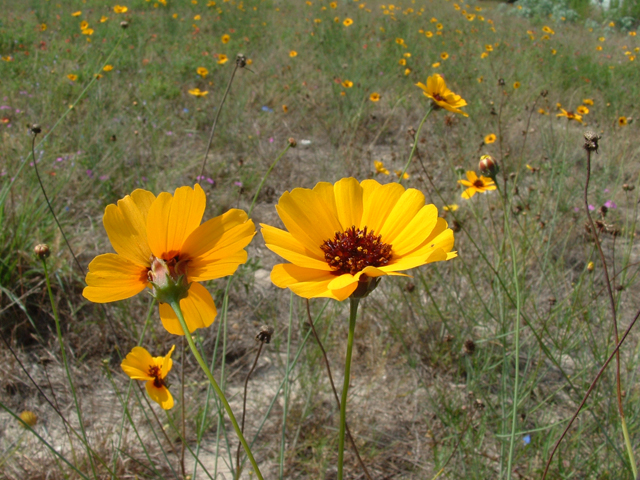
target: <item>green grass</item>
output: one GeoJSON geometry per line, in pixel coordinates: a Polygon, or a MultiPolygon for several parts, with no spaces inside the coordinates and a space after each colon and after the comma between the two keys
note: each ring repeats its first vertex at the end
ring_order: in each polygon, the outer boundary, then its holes
{"type": "MultiPolygon", "coordinates": [[[[335,9],[328,2],[222,1],[173,2],[131,1],[122,15],[100,1],[58,2],[53,0],[12,7],[0,21],[0,309],[2,334],[44,390],[49,378],[61,408],[75,426],[76,418],[62,371],[41,266],[30,254],[37,243],[49,243],[53,253],[48,263],[73,377],[82,407],[100,475],[112,468],[116,477],[173,478],[182,468],[160,427],[179,451],[181,442],[159,409],[157,422],[135,384],[130,393],[119,363],[138,341],[152,352],[165,352],[176,343],[175,366],[170,376],[178,406],[170,413],[173,424],[181,425],[179,342],[162,329],[154,308],[147,328],[148,295],[98,308],[81,297],[84,275],[76,269],[44,201],[33,170],[27,124],[42,125],[34,153],[53,207],[83,267],[97,254],[111,251],[101,221],[105,206],[142,187],[156,193],[195,183],[213,121],[239,52],[252,61],[237,73],[220,117],[202,184],[208,196],[206,219],[236,207],[248,209],[264,174],[291,137],[297,140],[265,182],[252,217],[256,223],[278,223],[274,205],[284,191],[350,176],[393,182],[407,160],[413,141],[407,130],[417,127],[429,104],[415,84],[438,72],[468,103],[469,118],[434,110],[421,130],[406,186],[420,189],[454,228],[458,259],[414,269],[411,278],[387,278],[361,305],[356,331],[348,420],[363,458],[374,478],[439,478],[540,478],[550,451],[614,345],[610,310],[600,261],[588,232],[582,198],[586,173],[582,134],[589,128],[602,135],[599,155],[593,155],[589,199],[594,215],[618,234],[601,233],[622,333],[638,310],[637,190],[623,190],[623,184],[638,187],[636,103],[639,38],[604,26],[591,31],[583,24],[521,19],[493,2],[458,3],[442,0],[404,3],[339,1],[335,9]],[[507,178],[506,198],[495,192],[463,200],[457,180],[475,169],[481,154],[492,154],[507,178]],[[586,98],[594,100],[584,125],[556,116],[558,105],[575,112],[586,98]],[[374,160],[383,161],[391,176],[375,174],[374,160]],[[515,425],[513,419],[516,361],[519,373],[515,425]],[[607,202],[616,202],[603,218],[597,210],[607,202]],[[518,359],[515,344],[517,311],[520,315],[518,359]],[[95,30],[89,37],[80,31],[82,20],[95,30]],[[187,92],[196,87],[209,93],[198,99],[187,92]],[[499,137],[494,144],[482,142],[490,132],[499,137]],[[461,208],[447,213],[441,207],[456,203],[461,208]],[[111,443],[122,427],[123,444],[111,443]],[[195,72],[198,66],[209,69],[204,79],[195,72]],[[555,31],[544,39],[544,25],[555,31]]],[[[262,323],[276,329],[250,382],[246,433],[265,477],[284,478],[336,478],[338,415],[318,347],[308,332],[305,304],[296,298],[290,320],[289,293],[269,285],[268,272],[277,261],[257,234],[249,248],[249,262],[238,270],[227,292],[226,278],[208,284],[220,312],[215,324],[196,335],[207,362],[213,363],[238,417],[243,383],[255,356],[255,334],[262,323]],[[287,406],[278,390],[288,370],[290,382],[287,406]],[[285,451],[280,445],[285,416],[285,451]]],[[[610,365],[556,454],[548,478],[632,478],[615,397],[615,364],[610,365]]],[[[185,359],[186,437],[192,450],[201,436],[201,458],[212,475],[235,457],[236,439],[211,395],[204,419],[207,383],[189,356],[185,359]]],[[[0,400],[10,411],[34,410],[41,419],[35,431],[62,446],[60,453],[90,479],[93,474],[83,445],[73,434],[73,452],[59,416],[41,398],[4,344],[0,353],[8,374],[0,379],[0,400]]],[[[80,478],[29,434],[23,437],[8,413],[1,413],[0,478],[80,478]]],[[[311,303],[337,384],[341,386],[348,321],[348,305],[315,299],[311,303]]],[[[634,329],[621,350],[623,402],[632,447],[639,443],[638,337],[634,329]]],[[[348,447],[345,468],[348,478],[360,476],[360,469],[348,447]]],[[[576,3],[582,15],[598,14],[576,3]]],[[[187,450],[187,474],[195,464],[187,450]]]]}

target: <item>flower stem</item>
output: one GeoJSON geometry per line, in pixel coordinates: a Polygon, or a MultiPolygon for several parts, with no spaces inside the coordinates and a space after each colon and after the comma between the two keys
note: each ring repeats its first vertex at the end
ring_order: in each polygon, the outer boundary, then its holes
{"type": "Polygon", "coordinates": [[[359,298],[350,297],[350,312],[347,351],[346,355],[343,388],[341,397],[340,408],[339,442],[338,449],[338,480],[343,480],[343,475],[344,448],[346,425],[346,411],[348,390],[350,379],[350,369],[356,320],[359,302],[359,298]]]}
{"type": "Polygon", "coordinates": [[[422,128],[426,120],[430,114],[433,108],[429,108],[429,109],[423,118],[415,134],[412,149],[410,155],[400,176],[399,175],[398,183],[401,184],[404,176],[410,164],[416,150],[419,136],[422,128]]]}
{"type": "Polygon", "coordinates": [[[189,346],[195,358],[204,372],[222,403],[230,419],[242,445],[245,450],[250,461],[254,469],[256,475],[259,480],[263,480],[261,473],[249,447],[243,435],[239,425],[223,392],[215,380],[211,372],[196,347],[189,331],[178,301],[174,301],[169,304],[175,312],[189,346]]]}

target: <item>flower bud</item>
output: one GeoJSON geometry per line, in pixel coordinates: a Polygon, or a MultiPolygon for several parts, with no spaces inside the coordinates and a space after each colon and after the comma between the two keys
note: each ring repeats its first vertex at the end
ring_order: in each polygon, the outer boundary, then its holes
{"type": "Polygon", "coordinates": [[[288,140],[288,142],[291,147],[291,148],[295,148],[297,145],[297,144],[296,140],[292,137],[291,136],[288,140]]]}
{"type": "Polygon", "coordinates": [[[587,266],[587,270],[590,272],[593,272],[595,267],[594,262],[589,262],[587,266]]]}
{"type": "Polygon", "coordinates": [[[49,245],[43,244],[37,244],[34,249],[34,253],[41,259],[45,259],[49,257],[50,255],[50,250],[48,246],[49,245]]]}
{"type": "MultiPolygon", "coordinates": [[[[38,419],[37,415],[33,412],[28,410],[24,410],[20,415],[20,419],[30,427],[34,427],[37,423],[38,419]]],[[[24,425],[20,424],[25,428],[24,425]]]]}
{"type": "Polygon", "coordinates": [[[170,267],[165,260],[154,257],[151,263],[151,267],[148,273],[149,280],[153,287],[153,296],[161,303],[171,304],[173,302],[179,302],[180,299],[187,297],[190,286],[181,270],[179,263],[170,267]]]}
{"type": "Polygon", "coordinates": [[[482,155],[478,166],[481,173],[493,178],[498,171],[498,164],[492,156],[488,155],[482,155]]]}

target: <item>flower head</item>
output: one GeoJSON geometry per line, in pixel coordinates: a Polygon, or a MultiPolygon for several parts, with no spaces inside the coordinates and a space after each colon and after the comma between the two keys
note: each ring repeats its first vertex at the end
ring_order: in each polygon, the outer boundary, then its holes
{"type": "Polygon", "coordinates": [[[484,141],[485,144],[490,144],[495,142],[497,137],[496,136],[496,135],[492,133],[485,136],[484,141]]]}
{"type": "Polygon", "coordinates": [[[582,120],[582,116],[578,114],[568,111],[563,108],[560,108],[561,112],[556,115],[558,117],[565,117],[569,120],[574,120],[583,123],[582,120]]]}
{"type": "Polygon", "coordinates": [[[128,7],[125,6],[115,5],[113,9],[116,14],[126,13],[128,11],[128,7]]]}
{"type": "Polygon", "coordinates": [[[344,88],[349,88],[353,87],[353,82],[349,80],[345,80],[341,83],[344,88]]]}
{"type": "Polygon", "coordinates": [[[152,400],[159,404],[165,410],[171,409],[174,405],[174,400],[167,386],[165,379],[172,367],[172,361],[171,356],[175,348],[174,344],[166,356],[152,357],[148,351],[144,348],[139,346],[134,347],[122,362],[121,367],[126,374],[132,379],[137,380],[145,380],[147,392],[152,400]]]}
{"type": "Polygon", "coordinates": [[[424,195],[416,189],[406,189],[398,183],[382,185],[374,180],[357,181],[353,178],[345,178],[333,184],[321,182],[312,189],[297,188],[282,195],[276,207],[279,215],[288,231],[262,224],[262,234],[268,248],[291,263],[275,265],[270,278],[277,287],[290,289],[303,298],[326,297],[341,301],[353,295],[358,296],[376,284],[380,277],[388,275],[405,275],[399,272],[437,261],[448,260],[458,255],[452,250],[454,237],[445,220],[439,217],[435,205],[425,205],[424,195]]]}
{"type": "Polygon", "coordinates": [[[446,87],[444,79],[441,75],[436,74],[427,78],[427,84],[425,85],[420,82],[415,85],[423,90],[423,94],[432,100],[435,105],[455,113],[459,113],[465,116],[469,116],[459,108],[466,106],[467,102],[458,95],[454,93],[446,87]]]}
{"type": "Polygon", "coordinates": [[[197,74],[204,78],[208,75],[209,71],[204,67],[198,67],[196,71],[197,74]]]}
{"type": "Polygon", "coordinates": [[[369,97],[370,101],[374,102],[378,102],[380,100],[381,96],[376,92],[372,92],[369,97]]]}
{"type": "Polygon", "coordinates": [[[343,21],[343,25],[346,27],[348,27],[352,25],[353,24],[353,20],[350,18],[345,18],[343,21]]]}
{"type": "Polygon", "coordinates": [[[78,78],[79,77],[75,74],[68,74],[67,77],[70,81],[75,82],[78,78]]]}
{"type": "Polygon", "coordinates": [[[289,56],[292,58],[297,56],[298,55],[297,51],[293,50],[292,49],[289,53],[289,56]]]}
{"type": "Polygon", "coordinates": [[[491,190],[496,190],[496,186],[494,182],[491,178],[483,176],[478,177],[474,171],[466,171],[467,180],[458,180],[459,183],[468,188],[461,194],[462,198],[469,199],[477,193],[484,193],[491,190]]]}
{"type": "Polygon", "coordinates": [[[103,71],[108,72],[113,70],[113,66],[109,64],[103,67],[103,71]]]}
{"type": "MultiPolygon", "coordinates": [[[[116,252],[99,255],[90,264],[83,296],[92,302],[105,303],[129,298],[152,286],[157,297],[161,299],[161,288],[173,284],[186,290],[186,296],[180,300],[180,306],[190,332],[211,325],[216,315],[216,308],[209,292],[198,282],[210,280],[233,274],[240,264],[246,263],[247,254],[244,249],[250,242],[255,232],[254,224],[243,210],[234,209],[200,224],[206,205],[206,194],[199,185],[177,188],[174,195],[164,192],[157,196],[148,191],[139,189],[119,201],[106,207],[103,222],[112,246],[116,252]]],[[[183,335],[177,318],[170,305],[160,300],[160,315],[164,328],[172,334],[183,335]]]]}
{"type": "Polygon", "coordinates": [[[626,126],[628,125],[628,121],[626,117],[624,116],[620,116],[618,119],[618,125],[621,126],[626,126]]]}
{"type": "Polygon", "coordinates": [[[376,173],[380,174],[389,175],[390,173],[388,169],[384,166],[383,162],[379,161],[374,161],[374,165],[376,170],[376,173]]]}
{"type": "Polygon", "coordinates": [[[218,58],[217,63],[223,65],[221,64],[225,64],[228,60],[228,56],[227,58],[226,54],[218,54],[218,58]]]}
{"type": "Polygon", "coordinates": [[[589,113],[589,108],[583,105],[581,105],[577,107],[576,112],[581,115],[585,115],[589,113]]]}
{"type": "Polygon", "coordinates": [[[221,38],[221,42],[224,44],[227,44],[230,40],[231,36],[227,34],[223,34],[221,38]]]}
{"type": "Polygon", "coordinates": [[[198,97],[202,97],[207,95],[208,93],[208,91],[201,91],[199,88],[189,89],[188,92],[189,94],[198,97]]]}

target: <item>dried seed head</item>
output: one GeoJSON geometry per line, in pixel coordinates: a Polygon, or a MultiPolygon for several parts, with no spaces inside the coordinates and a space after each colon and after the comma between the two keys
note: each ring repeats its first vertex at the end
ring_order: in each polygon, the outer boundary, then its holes
{"type": "Polygon", "coordinates": [[[485,406],[482,400],[480,399],[476,399],[474,403],[474,407],[479,410],[481,410],[485,408],[485,406]]]}
{"type": "Polygon", "coordinates": [[[463,349],[463,353],[466,355],[472,355],[475,351],[476,347],[475,343],[472,339],[468,339],[464,341],[463,349]]]}
{"type": "Polygon", "coordinates": [[[503,78],[499,78],[498,83],[499,86],[505,86],[505,80],[503,78]]]}
{"type": "Polygon", "coordinates": [[[544,89],[545,90],[542,90],[540,94],[542,97],[546,97],[548,94],[548,90],[544,89]]]}
{"type": "Polygon", "coordinates": [[[264,325],[262,325],[257,335],[256,336],[256,340],[260,341],[261,342],[269,344],[271,340],[271,338],[274,332],[274,328],[270,326],[264,325]]]}
{"type": "Polygon", "coordinates": [[[624,191],[631,191],[635,189],[635,185],[623,184],[622,188],[623,188],[624,191]]]}
{"type": "Polygon", "coordinates": [[[557,301],[555,297],[553,296],[552,296],[548,298],[548,302],[550,307],[553,307],[556,303],[557,301]]]}
{"type": "Polygon", "coordinates": [[[34,253],[41,259],[45,259],[49,257],[50,255],[50,250],[47,244],[39,244],[34,247],[34,253]]]}
{"type": "MultiPolygon", "coordinates": [[[[28,410],[24,410],[20,415],[20,419],[30,427],[34,427],[37,423],[38,419],[37,415],[33,412],[28,410]]],[[[27,428],[22,424],[20,425],[24,428],[27,428]]]]}
{"type": "Polygon", "coordinates": [[[408,293],[412,293],[415,289],[415,284],[414,284],[410,282],[406,284],[405,289],[408,293]]]}
{"type": "Polygon", "coordinates": [[[604,205],[599,208],[598,213],[602,216],[600,217],[605,218],[608,212],[608,207],[604,205]]]}
{"type": "Polygon", "coordinates": [[[124,29],[128,28],[129,24],[127,21],[122,21],[120,24],[121,28],[124,29]]]}
{"type": "Polygon", "coordinates": [[[584,147],[588,152],[594,151],[598,154],[598,146],[599,148],[598,142],[601,136],[592,131],[588,131],[584,133],[584,147]]]}
{"type": "Polygon", "coordinates": [[[247,59],[245,55],[241,53],[238,53],[236,57],[236,63],[239,68],[243,68],[245,67],[247,63],[247,59]]]}
{"type": "Polygon", "coordinates": [[[295,148],[297,145],[297,144],[296,140],[292,137],[291,136],[288,140],[288,142],[291,147],[291,148],[295,148]]]}
{"type": "Polygon", "coordinates": [[[37,124],[33,124],[30,128],[31,132],[35,135],[39,134],[42,130],[40,125],[36,123],[37,124]]]}

